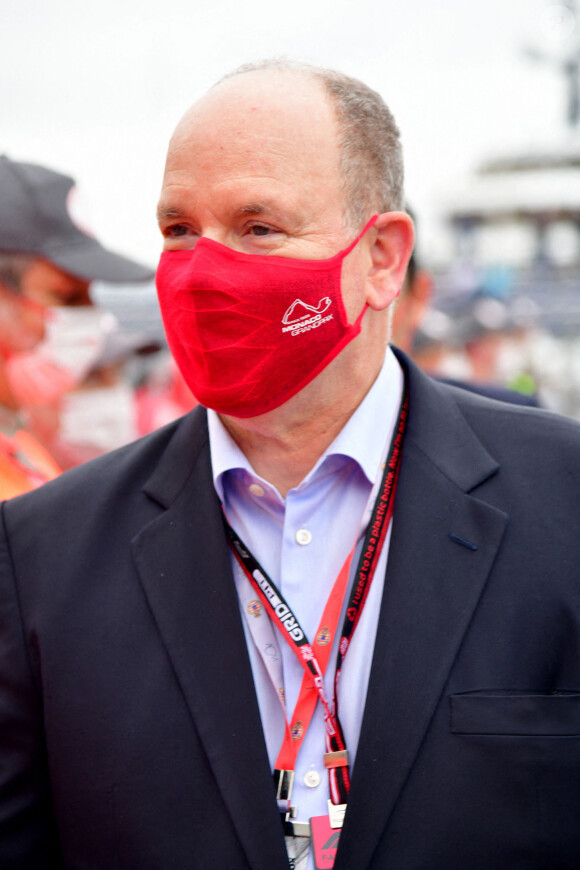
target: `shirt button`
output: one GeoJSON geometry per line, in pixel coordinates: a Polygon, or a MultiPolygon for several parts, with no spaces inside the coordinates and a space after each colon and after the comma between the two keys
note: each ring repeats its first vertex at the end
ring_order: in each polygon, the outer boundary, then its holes
{"type": "Polygon", "coordinates": [[[249,487],[249,491],[256,497],[261,497],[265,494],[265,490],[261,485],[256,483],[252,483],[249,487]]]}
{"type": "Polygon", "coordinates": [[[306,529],[301,529],[296,532],[295,539],[298,544],[302,546],[306,546],[311,542],[312,538],[312,534],[306,529]]]}
{"type": "Polygon", "coordinates": [[[305,785],[310,788],[315,788],[320,785],[321,779],[320,775],[317,770],[312,770],[307,771],[305,775],[303,780],[305,785]]]}

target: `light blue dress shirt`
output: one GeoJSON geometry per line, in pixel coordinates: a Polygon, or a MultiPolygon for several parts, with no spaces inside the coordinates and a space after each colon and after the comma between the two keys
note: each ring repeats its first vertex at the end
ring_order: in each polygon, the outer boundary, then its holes
{"type": "MultiPolygon", "coordinates": [[[[373,484],[381,471],[381,459],[392,438],[402,397],[402,371],[390,348],[378,377],[357,410],[303,481],[282,499],[276,488],[255,473],[247,459],[227,432],[215,411],[208,411],[209,433],[214,484],[230,523],[290,604],[309,640],[313,641],[332,586],[356,539],[358,545],[350,572],[354,573],[365,530],[360,526],[373,484]]],[[[366,696],[390,539],[389,529],[367,601],[342,668],[339,690],[340,719],[353,770],[366,696]]],[[[269,619],[263,611],[257,618],[247,608],[257,597],[232,556],[234,572],[270,764],[273,770],[284,735],[284,715],[280,699],[249,628],[252,619],[269,619]]],[[[328,774],[323,765],[325,742],[322,706],[319,702],[298,756],[292,799],[299,821],[326,814],[329,795],[328,774]]],[[[276,660],[281,659],[287,714],[290,722],[304,673],[289,645],[272,629],[272,641],[265,652],[276,660]]],[[[335,641],[325,679],[327,694],[332,699],[336,654],[335,641]]]]}

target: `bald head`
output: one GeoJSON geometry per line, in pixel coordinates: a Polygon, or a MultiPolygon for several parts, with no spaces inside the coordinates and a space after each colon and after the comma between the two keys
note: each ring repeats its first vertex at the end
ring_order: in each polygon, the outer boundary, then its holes
{"type": "Polygon", "coordinates": [[[274,70],[249,72],[221,82],[192,107],[181,120],[170,143],[159,211],[161,226],[166,208],[186,211],[192,231],[192,211],[210,227],[215,217],[225,212],[233,219],[242,212],[246,217],[268,218],[273,227],[317,233],[321,237],[335,230],[336,214],[346,228],[343,184],[341,175],[337,120],[330,101],[319,82],[300,73],[274,70]],[[198,215],[203,203],[210,207],[198,215]]]}
{"type": "MultiPolygon", "coordinates": [[[[246,122],[249,127],[265,112],[275,113],[277,122],[286,130],[294,125],[305,128],[310,120],[324,122],[332,116],[335,125],[334,110],[322,83],[312,76],[291,68],[276,67],[244,71],[224,77],[187,111],[176,129],[176,136],[193,119],[211,113],[216,107],[221,110],[225,107],[236,112],[239,122],[246,122]]],[[[231,116],[221,118],[222,126],[231,123],[231,116]]]]}
{"type": "Polygon", "coordinates": [[[182,149],[189,151],[196,161],[204,161],[204,168],[209,169],[221,156],[236,163],[238,172],[266,177],[281,160],[288,159],[288,182],[299,180],[289,173],[304,172],[306,160],[328,182],[328,195],[340,179],[340,161],[337,120],[330,101],[320,83],[297,72],[280,70],[250,72],[223,80],[188,110],[178,125],[170,143],[169,156],[182,149]]]}
{"type": "Polygon", "coordinates": [[[361,82],[335,71],[288,61],[265,61],[241,67],[218,82],[211,91],[188,111],[178,126],[172,145],[183,144],[183,134],[193,118],[229,95],[229,107],[220,119],[213,117],[212,124],[227,125],[231,122],[230,109],[236,106],[243,110],[237,113],[240,136],[253,125],[260,112],[268,111],[275,117],[280,137],[299,131],[306,137],[331,116],[334,137],[333,154],[338,166],[346,223],[353,228],[357,227],[373,213],[400,210],[403,206],[403,165],[399,132],[392,115],[380,95],[361,82]]]}

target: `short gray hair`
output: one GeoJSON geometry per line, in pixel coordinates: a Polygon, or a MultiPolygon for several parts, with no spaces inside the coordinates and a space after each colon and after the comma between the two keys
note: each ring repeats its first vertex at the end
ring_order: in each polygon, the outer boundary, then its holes
{"type": "Polygon", "coordinates": [[[244,65],[223,77],[218,83],[248,72],[275,70],[302,73],[320,82],[334,106],[339,130],[340,163],[345,199],[345,219],[354,227],[359,226],[373,213],[404,209],[404,181],[403,158],[399,130],[391,112],[380,95],[362,82],[337,71],[284,59],[270,59],[244,65]]]}

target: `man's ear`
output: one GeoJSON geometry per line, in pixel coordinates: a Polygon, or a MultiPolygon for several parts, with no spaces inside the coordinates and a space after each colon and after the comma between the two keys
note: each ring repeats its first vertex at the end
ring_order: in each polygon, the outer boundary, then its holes
{"type": "Polygon", "coordinates": [[[375,239],[371,249],[372,265],[367,275],[366,288],[366,301],[371,309],[382,310],[388,307],[399,294],[405,275],[408,262],[412,252],[414,241],[414,228],[412,219],[405,212],[386,212],[379,216],[373,227],[376,232],[375,239]]]}

